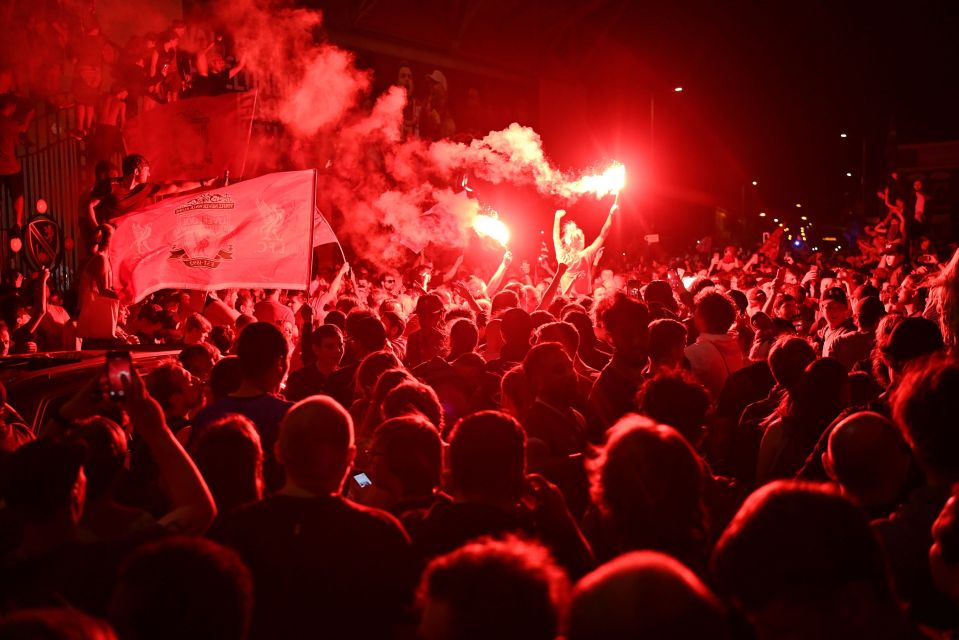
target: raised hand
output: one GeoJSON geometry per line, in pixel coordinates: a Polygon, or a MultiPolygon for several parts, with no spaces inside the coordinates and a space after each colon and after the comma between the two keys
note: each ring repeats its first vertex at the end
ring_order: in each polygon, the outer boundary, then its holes
{"type": "Polygon", "coordinates": [[[775,278],[773,282],[773,286],[774,290],[780,290],[785,283],[788,271],[785,267],[780,267],[777,271],[775,278]]]}
{"type": "Polygon", "coordinates": [[[138,372],[134,371],[131,379],[123,379],[125,395],[123,407],[129,417],[134,430],[138,432],[153,430],[163,430],[166,426],[163,411],[158,402],[149,394],[143,381],[138,372]]]}

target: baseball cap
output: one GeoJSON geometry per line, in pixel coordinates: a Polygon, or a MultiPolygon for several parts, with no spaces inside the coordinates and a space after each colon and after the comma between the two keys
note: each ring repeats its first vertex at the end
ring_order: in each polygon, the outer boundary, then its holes
{"type": "Polygon", "coordinates": [[[673,292],[668,282],[661,280],[653,280],[647,286],[643,295],[644,301],[648,303],[653,302],[658,302],[664,304],[669,304],[673,302],[673,292]]]}
{"type": "Polygon", "coordinates": [[[447,80],[445,76],[442,72],[438,70],[434,70],[431,74],[427,75],[427,78],[443,86],[444,90],[448,89],[447,80]]]}
{"type": "Polygon", "coordinates": [[[438,295],[431,293],[427,293],[419,297],[416,302],[415,311],[416,314],[428,314],[443,311],[444,307],[442,300],[438,295]]]}
{"type": "Polygon", "coordinates": [[[848,305],[848,300],[845,291],[839,287],[832,287],[824,291],[821,302],[828,302],[833,301],[842,303],[844,305],[848,305]]]}
{"type": "Polygon", "coordinates": [[[881,349],[882,353],[890,359],[894,365],[900,365],[916,358],[942,350],[944,346],[942,335],[936,323],[922,317],[910,317],[902,320],[894,329],[888,341],[881,349]]]}
{"type": "Polygon", "coordinates": [[[888,243],[882,251],[882,255],[893,255],[900,254],[904,253],[904,248],[902,244],[897,242],[888,243]]]}

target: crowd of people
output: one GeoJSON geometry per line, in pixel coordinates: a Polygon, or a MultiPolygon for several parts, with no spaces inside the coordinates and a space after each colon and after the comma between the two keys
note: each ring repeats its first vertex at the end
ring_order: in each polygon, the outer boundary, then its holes
{"type": "Polygon", "coordinates": [[[931,242],[907,243],[880,227],[861,249],[832,254],[726,250],[680,260],[646,259],[622,272],[603,268],[601,249],[618,213],[616,205],[593,243],[559,210],[555,217],[552,258],[517,264],[508,251],[488,280],[467,257],[436,264],[423,257],[397,271],[358,263],[319,273],[306,291],[227,289],[214,292],[161,291],[130,307],[110,297],[109,224],[97,228],[97,248],[79,277],[79,312],[48,286],[46,273],[4,281],[3,349],[15,353],[72,348],[89,326],[84,348],[168,349],[170,360],[125,380],[119,392],[98,376],[41,425],[22,419],[12,396],[1,414],[0,635],[11,637],[230,638],[333,637],[512,638],[708,637],[729,638],[950,637],[959,630],[959,435],[955,416],[959,414],[959,254],[941,254],[931,242]]]}
{"type": "Polygon", "coordinates": [[[103,33],[94,3],[66,1],[37,6],[11,2],[0,11],[0,23],[10,31],[10,37],[0,45],[0,185],[12,202],[17,229],[24,224],[24,179],[18,148],[51,134],[60,135],[56,119],[44,123],[51,130],[25,137],[37,115],[72,111],[75,115],[65,127],[70,136],[82,141],[86,166],[91,168],[98,162],[111,160],[125,150],[121,132],[129,117],[187,97],[219,95],[233,89],[235,77],[246,68],[246,59],[238,53],[231,37],[205,24],[189,25],[185,20],[173,20],[164,30],[137,34],[120,44],[103,33]]]}
{"type": "Polygon", "coordinates": [[[97,127],[121,127],[126,116],[186,97],[218,94],[228,90],[229,82],[244,69],[246,61],[236,50],[229,36],[205,24],[191,25],[181,19],[173,20],[164,30],[135,34],[123,42],[116,42],[103,32],[94,2],[62,3],[56,8],[25,7],[26,16],[9,16],[9,21],[25,23],[23,33],[16,34],[13,44],[41,41],[45,46],[34,56],[21,60],[14,52],[4,52],[19,63],[4,69],[3,93],[14,92],[22,98],[54,108],[77,107],[76,133],[80,138],[92,134],[97,127]]]}
{"type": "MultiPolygon", "coordinates": [[[[84,181],[101,187],[128,175],[120,172],[119,160],[126,150],[122,132],[129,119],[159,106],[194,97],[214,96],[259,86],[258,100],[261,105],[275,104],[284,90],[285,77],[251,73],[246,55],[230,30],[216,27],[212,21],[173,20],[163,31],[137,33],[122,43],[103,33],[94,3],[88,0],[54,0],[49,7],[14,3],[0,11],[0,24],[12,29],[11,39],[0,44],[0,198],[9,198],[13,214],[10,237],[22,238],[30,213],[24,214],[25,183],[36,177],[23,175],[24,150],[35,150],[42,138],[68,135],[81,141],[81,162],[76,168],[84,181]]],[[[408,97],[402,120],[402,138],[467,140],[484,135],[497,123],[528,119],[525,107],[490,109],[476,85],[465,83],[454,110],[446,74],[435,68],[429,73],[407,61],[396,60],[389,71],[365,69],[380,90],[382,82],[404,88],[408,97]]],[[[96,225],[109,219],[93,214],[93,206],[104,199],[99,192],[82,194],[77,243],[79,263],[88,255],[96,225]]],[[[153,198],[168,194],[170,190],[134,197],[114,215],[143,204],[143,197],[153,198]]],[[[256,119],[269,118],[276,106],[259,107],[256,119]]],[[[42,171],[56,173],[57,160],[42,171]]],[[[56,174],[54,180],[66,180],[69,176],[56,174]]]]}
{"type": "MultiPolygon", "coordinates": [[[[509,251],[488,271],[481,256],[423,252],[402,265],[383,266],[374,255],[318,270],[308,289],[163,290],[131,305],[120,303],[109,258],[113,219],[164,195],[211,186],[216,179],[156,185],[145,157],[129,154],[118,168],[101,161],[81,215],[84,260],[68,292],[52,287],[49,272],[4,271],[0,292],[0,356],[83,350],[154,350],[170,355],[117,381],[103,372],[38,423],[0,386],[0,636],[15,638],[421,638],[425,640],[657,638],[947,638],[959,635],[959,253],[932,238],[922,182],[903,189],[897,177],[879,194],[888,212],[845,249],[827,253],[777,243],[714,250],[709,240],[686,256],[643,255],[628,265],[602,256],[619,208],[615,205],[592,243],[563,210],[555,213],[551,243],[537,259],[515,260],[509,251]]],[[[22,224],[22,175],[15,148],[35,102],[78,109],[76,132],[100,161],[120,150],[120,128],[132,113],[191,96],[220,94],[246,65],[227,35],[174,21],[166,31],[133,38],[122,48],[104,38],[94,14],[80,10],[26,22],[25,39],[46,43],[20,77],[0,67],[0,182],[18,202],[17,225],[22,224]]],[[[433,140],[482,129],[488,115],[476,90],[454,120],[444,73],[433,70],[418,87],[412,66],[403,63],[394,82],[408,90],[402,133],[433,140]]]]}

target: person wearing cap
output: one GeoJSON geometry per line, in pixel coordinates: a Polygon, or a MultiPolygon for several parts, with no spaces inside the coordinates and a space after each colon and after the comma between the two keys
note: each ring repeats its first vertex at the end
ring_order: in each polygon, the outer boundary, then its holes
{"type": "Polygon", "coordinates": [[[855,312],[855,320],[858,330],[841,335],[834,341],[829,355],[835,358],[851,370],[859,363],[869,359],[876,343],[876,330],[882,317],[886,314],[886,309],[878,297],[868,296],[856,301],[854,306],[855,312]]]}
{"type": "Polygon", "coordinates": [[[835,341],[842,336],[856,331],[856,327],[850,315],[849,303],[845,291],[840,287],[831,287],[824,292],[820,305],[820,310],[826,325],[817,332],[817,341],[820,345],[823,357],[829,357],[832,353],[835,341]]]}
{"type": "Polygon", "coordinates": [[[759,286],[751,288],[747,294],[748,305],[746,311],[746,315],[751,318],[757,313],[762,312],[767,300],[767,293],[759,286]]]}
{"type": "Polygon", "coordinates": [[[892,242],[887,244],[881,253],[880,262],[873,275],[874,279],[880,282],[888,282],[893,286],[897,286],[901,283],[905,276],[906,269],[905,262],[905,246],[900,242],[892,242]]]}
{"type": "Polygon", "coordinates": [[[430,85],[430,91],[421,112],[420,132],[422,137],[428,140],[437,140],[452,136],[456,131],[456,126],[449,109],[448,98],[448,84],[445,76],[440,70],[435,70],[426,77],[430,85]]]}

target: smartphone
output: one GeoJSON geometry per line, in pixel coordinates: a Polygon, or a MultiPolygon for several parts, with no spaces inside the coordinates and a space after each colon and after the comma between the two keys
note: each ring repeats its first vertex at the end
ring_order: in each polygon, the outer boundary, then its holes
{"type": "Polygon", "coordinates": [[[124,399],[126,392],[126,386],[132,381],[133,375],[133,367],[131,357],[129,351],[109,351],[106,355],[105,369],[106,373],[108,397],[112,400],[117,401],[124,399]]]}
{"type": "Polygon", "coordinates": [[[366,473],[361,472],[352,476],[359,488],[363,489],[368,487],[372,485],[372,481],[367,475],[366,473]]]}

